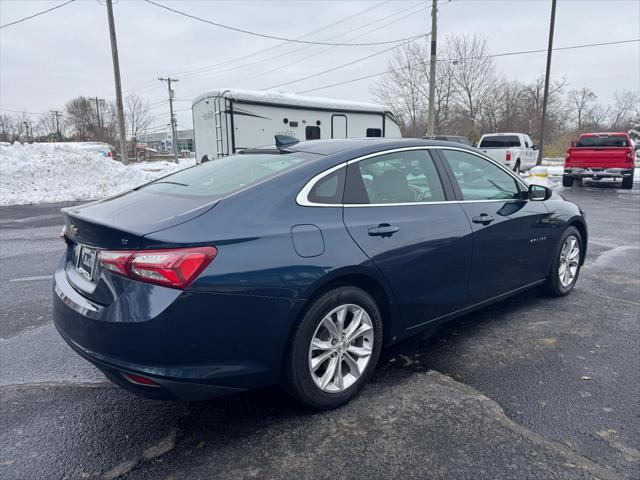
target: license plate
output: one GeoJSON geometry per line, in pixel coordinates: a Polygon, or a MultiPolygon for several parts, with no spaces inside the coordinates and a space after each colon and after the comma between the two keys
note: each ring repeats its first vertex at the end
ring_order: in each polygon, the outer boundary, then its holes
{"type": "Polygon", "coordinates": [[[97,251],[91,248],[83,246],[80,246],[77,257],[76,262],[76,270],[84,277],[88,280],[91,281],[93,278],[96,263],[97,251]]]}

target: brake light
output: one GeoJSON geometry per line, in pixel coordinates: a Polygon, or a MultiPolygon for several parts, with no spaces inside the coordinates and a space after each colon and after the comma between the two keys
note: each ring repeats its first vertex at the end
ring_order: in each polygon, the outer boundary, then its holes
{"type": "Polygon", "coordinates": [[[627,151],[626,158],[627,163],[629,163],[633,165],[635,160],[634,157],[634,150],[631,148],[627,151]]]}
{"type": "Polygon", "coordinates": [[[104,250],[99,253],[99,260],[103,267],[116,274],[140,281],[180,289],[186,288],[211,262],[217,254],[217,249],[213,247],[194,247],[196,248],[149,250],[120,250],[110,251],[104,250]]]}
{"type": "Polygon", "coordinates": [[[506,153],[506,161],[510,161],[511,159],[511,152],[507,150],[506,153]]]}
{"type": "Polygon", "coordinates": [[[147,386],[160,387],[157,383],[149,378],[138,375],[123,372],[123,376],[132,383],[140,385],[147,386]]]}

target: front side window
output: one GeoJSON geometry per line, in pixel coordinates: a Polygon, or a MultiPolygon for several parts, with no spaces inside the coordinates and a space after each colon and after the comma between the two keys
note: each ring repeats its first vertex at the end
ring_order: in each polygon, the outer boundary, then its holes
{"type": "Polygon", "coordinates": [[[350,164],[347,170],[347,179],[345,187],[344,204],[384,204],[430,202],[444,201],[445,197],[438,173],[429,153],[425,150],[410,150],[381,155],[350,164]]]}
{"type": "Polygon", "coordinates": [[[491,200],[514,199],[519,198],[519,189],[515,179],[508,173],[491,162],[476,155],[465,152],[453,150],[441,150],[453,173],[463,195],[463,200],[491,200]]]}

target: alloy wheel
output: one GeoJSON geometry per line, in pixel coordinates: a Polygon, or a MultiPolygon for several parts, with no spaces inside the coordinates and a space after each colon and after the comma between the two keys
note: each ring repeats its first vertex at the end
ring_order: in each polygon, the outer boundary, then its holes
{"type": "Polygon", "coordinates": [[[565,288],[569,287],[574,281],[578,271],[580,256],[580,245],[578,239],[571,234],[565,241],[561,250],[559,263],[558,274],[561,285],[565,288]]]}
{"type": "Polygon", "coordinates": [[[313,335],[309,349],[308,362],[309,371],[314,382],[321,390],[330,393],[336,393],[344,391],[354,384],[364,372],[368,365],[373,351],[374,333],[373,325],[370,317],[363,307],[353,304],[345,304],[335,308],[322,318],[313,335]]]}

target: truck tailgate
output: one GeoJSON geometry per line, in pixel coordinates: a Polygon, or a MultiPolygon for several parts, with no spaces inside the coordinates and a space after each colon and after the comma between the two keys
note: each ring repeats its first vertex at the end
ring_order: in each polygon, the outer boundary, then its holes
{"type": "Polygon", "coordinates": [[[628,166],[626,160],[628,148],[617,148],[601,147],[589,148],[582,147],[578,148],[570,148],[568,158],[566,165],[567,167],[592,168],[624,168],[628,166]]]}

